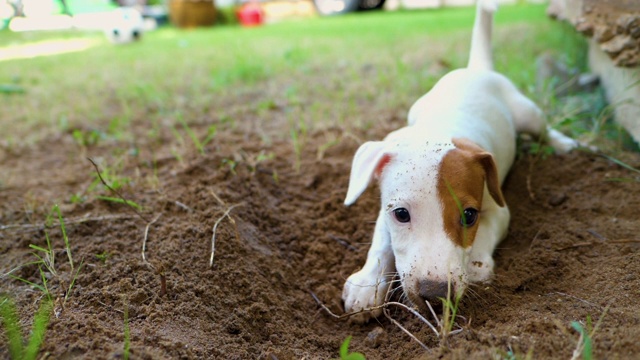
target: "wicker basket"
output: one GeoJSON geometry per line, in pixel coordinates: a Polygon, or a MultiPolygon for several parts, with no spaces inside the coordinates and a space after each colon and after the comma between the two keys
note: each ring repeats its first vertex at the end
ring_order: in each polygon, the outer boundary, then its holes
{"type": "Polygon", "coordinates": [[[169,14],[171,22],[176,26],[182,28],[190,28],[213,25],[216,21],[216,9],[214,1],[210,0],[169,0],[169,14]]]}

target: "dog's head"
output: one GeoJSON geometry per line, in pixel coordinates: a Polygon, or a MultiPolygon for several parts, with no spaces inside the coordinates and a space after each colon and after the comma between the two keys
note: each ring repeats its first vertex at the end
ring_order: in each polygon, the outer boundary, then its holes
{"type": "Polygon", "coordinates": [[[438,143],[421,140],[404,139],[392,141],[367,142],[359,148],[354,158],[345,205],[351,205],[363,193],[372,179],[378,179],[384,215],[378,221],[384,221],[385,236],[390,239],[396,262],[396,267],[405,293],[411,302],[420,307],[426,307],[425,300],[438,303],[440,298],[447,298],[450,284],[450,297],[463,295],[468,283],[467,269],[470,254],[482,216],[483,197],[485,190],[500,207],[505,205],[493,156],[469,140],[461,139],[438,143]]]}

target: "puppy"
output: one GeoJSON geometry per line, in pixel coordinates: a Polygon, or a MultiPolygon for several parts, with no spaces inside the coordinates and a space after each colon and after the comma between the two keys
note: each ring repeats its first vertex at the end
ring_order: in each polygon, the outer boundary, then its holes
{"type": "MultiPolygon", "coordinates": [[[[370,141],[361,145],[353,160],[345,205],[353,204],[374,178],[378,181],[381,197],[381,205],[367,259],[362,269],[347,278],[342,295],[346,312],[353,312],[383,304],[393,275],[398,274],[405,295],[412,304],[422,310],[427,309],[426,302],[437,303],[448,296],[462,296],[469,283],[489,281],[492,275],[494,264],[492,254],[497,244],[506,236],[510,217],[501,189],[501,185],[515,158],[517,133],[522,132],[544,138],[561,154],[578,146],[577,142],[547,127],[541,110],[529,99],[519,92],[511,81],[493,70],[491,51],[491,31],[496,2],[489,0],[479,0],[477,7],[468,67],[448,73],[411,107],[408,116],[408,125],[391,133],[382,141],[370,141]]],[[[379,315],[381,310],[361,312],[354,320],[362,322],[379,315]]]]}

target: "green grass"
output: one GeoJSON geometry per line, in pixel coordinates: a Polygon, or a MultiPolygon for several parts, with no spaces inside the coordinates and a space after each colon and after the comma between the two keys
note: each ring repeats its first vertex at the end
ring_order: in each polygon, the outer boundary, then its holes
{"type": "MultiPolygon", "coordinates": [[[[361,103],[370,103],[381,109],[405,109],[435,82],[440,74],[426,71],[439,58],[456,67],[467,62],[470,31],[474,15],[473,7],[423,11],[374,12],[331,18],[311,18],[300,21],[288,21],[252,29],[230,26],[184,31],[166,28],[146,34],[142,42],[126,46],[113,46],[99,33],[85,32],[21,33],[0,32],[0,43],[17,45],[56,38],[66,39],[85,38],[98,44],[82,52],[2,62],[3,72],[0,83],[13,83],[25,90],[22,94],[0,95],[12,99],[4,104],[0,126],[6,128],[10,123],[13,131],[1,134],[7,144],[29,143],[54,133],[71,130],[77,142],[83,145],[137,141],[151,141],[169,126],[181,125],[177,117],[188,120],[189,127],[195,127],[198,114],[210,113],[221,122],[223,117],[233,115],[223,100],[273,83],[279,87],[255,104],[245,104],[257,112],[260,102],[286,101],[291,107],[289,115],[298,127],[305,126],[312,130],[320,123],[333,123],[338,125],[371,126],[366,119],[358,119],[361,103]],[[137,124],[144,124],[147,134],[129,134],[128,129],[137,124]],[[333,108],[337,102],[346,106],[338,111],[333,108]],[[363,83],[363,69],[371,68],[363,83]]],[[[574,42],[560,24],[547,19],[543,5],[502,6],[496,17],[496,66],[525,90],[532,82],[535,56],[549,49],[565,49],[574,42]]],[[[188,135],[201,152],[204,139],[188,135]]],[[[282,138],[290,137],[288,131],[281,134],[282,138]]]]}
{"type": "Polygon", "coordinates": [[[30,334],[31,334],[27,341],[22,337],[18,313],[14,303],[11,299],[5,296],[0,296],[0,323],[4,329],[5,334],[8,340],[8,347],[11,358],[15,360],[32,360],[36,359],[41,346],[44,340],[51,313],[53,308],[53,301],[48,298],[43,298],[40,302],[39,308],[34,316],[30,334]]]}
{"type": "Polygon", "coordinates": [[[18,280],[35,288],[41,291],[48,301],[55,301],[49,284],[52,279],[57,280],[59,286],[64,289],[63,305],[66,303],[71,293],[76,280],[83,266],[83,262],[76,268],[74,264],[70,243],[66,230],[64,219],[57,203],[48,215],[44,225],[51,227],[54,220],[52,219],[57,218],[69,264],[70,265],[69,274],[70,279],[66,280],[64,276],[60,272],[55,260],[55,250],[48,231],[45,230],[46,247],[30,244],[29,248],[36,251],[32,255],[38,260],[26,263],[21,266],[37,265],[39,271],[41,284],[13,275],[15,269],[5,274],[14,279],[18,280]]]}
{"type": "Polygon", "coordinates": [[[339,350],[340,360],[366,360],[366,358],[362,353],[356,352],[350,352],[348,348],[351,340],[353,336],[348,336],[341,345],[339,350]]]}

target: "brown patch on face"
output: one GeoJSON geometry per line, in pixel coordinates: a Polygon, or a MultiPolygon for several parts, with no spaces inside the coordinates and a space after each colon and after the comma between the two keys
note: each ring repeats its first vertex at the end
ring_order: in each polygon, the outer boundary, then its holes
{"type": "Polygon", "coordinates": [[[504,199],[499,184],[497,170],[492,155],[467,139],[453,139],[453,144],[457,147],[451,150],[444,156],[440,166],[438,182],[438,195],[443,206],[443,216],[445,231],[456,245],[466,248],[473,245],[478,226],[479,219],[472,225],[465,228],[462,223],[462,211],[471,208],[481,211],[485,181],[486,181],[489,192],[498,205],[504,206],[504,199]]]}

